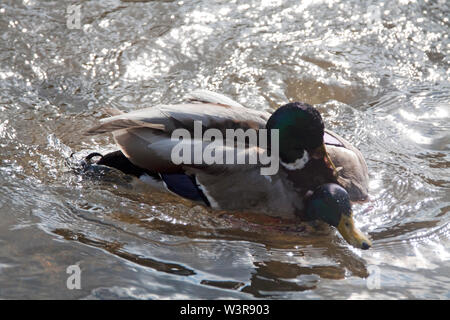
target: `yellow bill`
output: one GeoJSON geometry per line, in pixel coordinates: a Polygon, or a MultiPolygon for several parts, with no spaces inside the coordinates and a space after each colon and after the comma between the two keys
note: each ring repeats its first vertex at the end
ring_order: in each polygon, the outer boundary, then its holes
{"type": "Polygon", "coordinates": [[[342,214],[340,221],[337,228],[340,233],[345,240],[351,245],[357,248],[365,250],[369,249],[372,245],[372,243],[367,236],[362,233],[355,225],[352,216],[351,212],[350,215],[342,214]]]}

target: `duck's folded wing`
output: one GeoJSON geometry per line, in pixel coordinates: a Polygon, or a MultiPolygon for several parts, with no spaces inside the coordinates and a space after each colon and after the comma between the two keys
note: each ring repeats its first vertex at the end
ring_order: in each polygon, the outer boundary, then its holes
{"type": "MultiPolygon", "coordinates": [[[[182,142],[191,144],[192,150],[192,160],[197,149],[204,151],[208,144],[200,140],[201,147],[194,150],[194,144],[200,143],[194,139],[195,135],[194,129],[201,127],[202,134],[208,129],[217,129],[225,138],[227,129],[253,129],[258,130],[264,127],[271,114],[246,108],[236,103],[234,105],[224,104],[229,98],[220,95],[212,96],[197,94],[191,98],[196,102],[176,105],[160,105],[117,115],[101,120],[101,124],[87,131],[86,135],[92,135],[111,132],[116,142],[127,157],[136,165],[146,169],[164,172],[175,172],[181,170],[182,165],[178,165],[172,160],[173,151],[176,145],[180,146],[179,139],[173,139],[172,135],[176,129],[184,129],[183,133],[187,133],[193,138],[182,142]]],[[[227,167],[207,166],[209,170],[223,170],[227,167]]],[[[247,158],[249,153],[262,152],[255,148],[245,151],[247,158]]],[[[234,150],[235,158],[242,151],[234,150]]],[[[203,162],[196,164],[197,168],[202,166],[203,162]]]]}
{"type": "Polygon", "coordinates": [[[192,92],[185,96],[185,99],[190,102],[197,103],[210,103],[234,107],[243,107],[242,105],[233,100],[226,96],[219,93],[214,92],[206,90],[199,89],[192,92]]]}
{"type": "Polygon", "coordinates": [[[346,140],[337,134],[333,132],[326,130],[324,138],[327,151],[336,167],[340,168],[338,182],[348,191],[351,201],[363,201],[368,199],[368,188],[369,178],[367,165],[361,152],[346,140]]]}
{"type": "Polygon", "coordinates": [[[160,105],[117,115],[100,120],[101,124],[87,131],[86,135],[94,135],[124,129],[140,127],[145,127],[160,130],[166,132],[171,132],[176,129],[183,128],[193,131],[194,125],[194,121],[200,121],[203,129],[215,128],[223,132],[227,129],[236,129],[240,128],[245,130],[250,128],[257,129],[264,127],[270,115],[266,112],[249,109],[238,105],[234,106],[210,103],[192,103],[173,105],[160,105]]]}

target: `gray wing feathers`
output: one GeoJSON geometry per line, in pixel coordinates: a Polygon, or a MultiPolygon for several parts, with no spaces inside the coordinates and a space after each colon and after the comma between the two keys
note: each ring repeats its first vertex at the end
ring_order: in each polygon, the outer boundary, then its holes
{"type": "Polygon", "coordinates": [[[227,97],[221,94],[214,92],[213,92],[206,90],[195,90],[184,97],[189,101],[193,102],[206,103],[210,103],[217,104],[234,107],[243,107],[242,105],[227,97]]]}
{"type": "Polygon", "coordinates": [[[121,119],[116,119],[118,120],[109,121],[103,124],[94,127],[85,132],[86,135],[94,135],[112,132],[123,129],[141,128],[144,127],[152,129],[161,130],[165,129],[164,125],[160,124],[155,124],[149,123],[142,121],[137,120],[121,119]]]}
{"type": "Polygon", "coordinates": [[[144,127],[171,132],[178,128],[185,128],[192,131],[194,121],[201,121],[203,128],[216,128],[221,130],[241,128],[246,129],[250,128],[257,129],[264,127],[270,114],[242,107],[227,107],[209,103],[205,104],[191,104],[169,105],[161,105],[118,115],[100,120],[101,124],[87,131],[86,135],[92,135],[109,132],[122,129],[144,127]]]}
{"type": "MultiPolygon", "coordinates": [[[[86,135],[91,135],[112,132],[116,142],[124,153],[135,165],[152,170],[164,170],[168,172],[180,170],[180,166],[174,164],[171,160],[171,154],[174,147],[180,140],[171,140],[172,132],[176,129],[187,129],[193,138],[194,121],[201,121],[203,134],[209,128],[219,129],[225,137],[226,129],[263,129],[271,114],[246,108],[222,95],[201,90],[191,94],[190,100],[198,102],[174,105],[159,105],[126,113],[116,110],[108,111],[114,116],[100,120],[101,124],[87,131],[86,135]]],[[[249,148],[245,151],[233,148],[233,155],[235,159],[244,152],[244,157],[248,160],[249,155],[263,151],[257,148],[249,148]]],[[[203,166],[209,171],[229,171],[228,165],[215,165],[203,166]]],[[[209,143],[200,142],[203,152],[209,143]]],[[[186,141],[193,147],[196,141],[186,141]]],[[[201,167],[200,164],[192,167],[201,167]]]]}

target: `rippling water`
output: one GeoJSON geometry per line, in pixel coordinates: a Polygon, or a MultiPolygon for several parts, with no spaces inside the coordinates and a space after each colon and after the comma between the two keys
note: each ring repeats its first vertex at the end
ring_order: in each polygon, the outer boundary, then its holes
{"type": "Polygon", "coordinates": [[[0,5],[0,298],[201,298],[353,298],[450,298],[450,212],[450,80],[449,2],[440,0],[328,1],[267,0],[263,1],[80,1],[3,1],[0,5]],[[319,226],[286,227],[273,220],[212,212],[180,199],[151,192],[120,175],[80,171],[79,160],[91,151],[103,152],[116,149],[110,136],[87,138],[81,133],[102,118],[101,107],[112,104],[126,111],[155,104],[179,102],[186,93],[199,87],[221,92],[252,108],[269,111],[292,99],[316,104],[328,127],[354,143],[364,154],[369,165],[371,202],[355,206],[357,225],[374,239],[374,248],[364,252],[349,247],[333,230],[319,226]],[[66,267],[77,263],[82,271],[81,290],[68,290],[66,267]],[[68,5],[79,5],[67,18],[68,5]]]}

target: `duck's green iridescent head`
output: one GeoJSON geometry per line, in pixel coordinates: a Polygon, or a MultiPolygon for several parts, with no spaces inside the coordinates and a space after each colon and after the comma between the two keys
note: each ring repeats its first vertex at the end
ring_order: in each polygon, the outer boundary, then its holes
{"type": "Polygon", "coordinates": [[[336,184],[331,183],[322,185],[316,188],[311,196],[306,201],[306,210],[307,216],[311,219],[318,219],[324,221],[333,226],[336,227],[345,240],[354,247],[366,250],[372,246],[371,242],[360,230],[356,228],[354,224],[349,196],[345,189],[336,184]]]}
{"type": "Polygon", "coordinates": [[[266,124],[266,128],[270,130],[275,129],[279,129],[279,152],[281,161],[285,164],[294,164],[302,158],[305,164],[311,157],[318,159],[326,158],[329,165],[333,170],[336,170],[331,160],[326,151],[324,143],[324,124],[320,113],[312,106],[306,103],[294,102],[282,106],[273,113],[266,124]]]}

